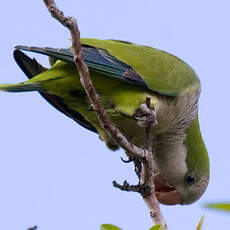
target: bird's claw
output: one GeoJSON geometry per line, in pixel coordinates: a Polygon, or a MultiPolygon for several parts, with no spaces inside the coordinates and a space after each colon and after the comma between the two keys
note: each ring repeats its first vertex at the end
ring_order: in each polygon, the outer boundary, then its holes
{"type": "Polygon", "coordinates": [[[158,123],[156,117],[156,113],[154,109],[149,107],[147,104],[141,104],[139,108],[136,112],[134,116],[134,117],[137,121],[139,126],[143,127],[156,126],[158,123]]]}
{"type": "Polygon", "coordinates": [[[122,162],[125,163],[129,163],[134,161],[134,159],[130,157],[128,157],[128,160],[125,160],[121,157],[122,162]]]}

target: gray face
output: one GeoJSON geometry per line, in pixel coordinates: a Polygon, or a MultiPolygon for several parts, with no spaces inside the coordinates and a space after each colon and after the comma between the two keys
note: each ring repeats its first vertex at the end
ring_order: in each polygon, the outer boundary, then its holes
{"type": "Polygon", "coordinates": [[[156,156],[157,165],[160,174],[163,179],[165,185],[159,186],[158,193],[156,194],[160,203],[171,205],[172,204],[190,204],[194,202],[200,198],[206,189],[208,184],[209,178],[209,173],[200,175],[193,171],[191,173],[187,166],[186,161],[187,151],[183,143],[183,142],[175,144],[173,141],[171,145],[165,145],[158,149],[156,156]]]}
{"type": "Polygon", "coordinates": [[[185,176],[184,185],[182,186],[178,185],[178,190],[181,196],[181,204],[190,204],[198,200],[202,195],[205,191],[208,185],[209,179],[209,174],[204,174],[200,177],[196,176],[197,175],[193,172],[185,176]]]}
{"type": "Polygon", "coordinates": [[[172,174],[168,179],[173,183],[168,183],[168,181],[165,176],[163,176],[159,173],[155,174],[154,178],[155,186],[155,193],[157,198],[159,202],[163,204],[169,205],[182,204],[180,205],[190,204],[198,200],[202,195],[206,189],[208,184],[209,178],[208,174],[204,175],[201,176],[203,177],[198,178],[195,174],[194,172],[193,172],[186,175],[181,179],[183,180],[178,180],[178,178],[173,179],[172,174]]]}

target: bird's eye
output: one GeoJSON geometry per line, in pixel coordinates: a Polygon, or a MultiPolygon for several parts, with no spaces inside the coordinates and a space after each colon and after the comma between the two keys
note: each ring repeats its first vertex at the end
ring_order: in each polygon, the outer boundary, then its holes
{"type": "Polygon", "coordinates": [[[188,184],[192,184],[195,180],[195,176],[194,173],[192,173],[186,176],[186,181],[188,184]]]}

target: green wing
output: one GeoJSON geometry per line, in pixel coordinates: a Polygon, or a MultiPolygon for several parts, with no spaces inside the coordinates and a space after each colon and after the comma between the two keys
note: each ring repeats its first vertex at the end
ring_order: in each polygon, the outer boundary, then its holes
{"type": "MultiPolygon", "coordinates": [[[[152,48],[138,45],[123,41],[88,39],[82,39],[82,47],[84,59],[90,70],[90,71],[99,73],[105,77],[115,78],[130,84],[165,95],[174,96],[178,95],[186,89],[195,86],[200,87],[198,78],[193,70],[185,63],[176,57],[165,52],[152,48]]],[[[19,50],[20,49],[30,51],[47,55],[51,58],[53,63],[57,60],[73,63],[74,62],[72,53],[70,49],[43,48],[22,46],[17,46],[14,52],[14,57],[17,63],[29,79],[47,70],[43,67],[34,59],[31,59],[19,50]]],[[[57,109],[77,122],[84,127],[94,132],[97,132],[95,128],[92,124],[85,120],[81,114],[69,108],[61,98],[44,92],[39,93],[51,104],[57,109]]]]}
{"type": "MultiPolygon", "coordinates": [[[[128,83],[136,85],[142,88],[154,91],[164,95],[176,96],[183,92],[183,91],[192,87],[200,88],[200,82],[195,72],[185,62],[174,56],[165,52],[150,47],[142,46],[122,41],[90,39],[82,39],[83,55],[85,61],[91,71],[94,71],[109,77],[115,78],[128,83]]],[[[44,48],[19,46],[15,48],[24,50],[31,51],[47,55],[51,57],[55,60],[61,60],[67,62],[74,62],[71,50],[67,49],[44,48]]]]}
{"type": "Polygon", "coordinates": [[[200,88],[200,83],[199,79],[196,74],[190,66],[180,59],[166,52],[150,47],[137,45],[124,41],[109,40],[87,39],[82,39],[82,44],[85,44],[106,50],[109,54],[130,66],[131,66],[135,73],[141,77],[149,89],[164,95],[174,96],[178,95],[185,90],[193,87],[200,88]]]}

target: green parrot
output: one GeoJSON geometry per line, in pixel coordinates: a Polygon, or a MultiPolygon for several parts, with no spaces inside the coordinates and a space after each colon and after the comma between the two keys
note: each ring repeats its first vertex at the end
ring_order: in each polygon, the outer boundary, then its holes
{"type": "MultiPolygon", "coordinates": [[[[156,197],[160,203],[169,205],[178,204],[190,204],[199,199],[206,189],[209,181],[209,160],[206,148],[201,136],[198,119],[198,101],[200,93],[200,80],[190,66],[178,58],[166,52],[146,46],[142,46],[128,42],[115,40],[81,39],[82,45],[83,57],[89,69],[93,83],[100,96],[101,101],[112,122],[117,126],[130,142],[140,147],[145,147],[145,128],[139,125],[136,118],[140,106],[145,103],[147,97],[151,98],[151,105],[155,110],[158,124],[152,128],[152,140],[154,148],[157,171],[154,177],[156,197]]],[[[40,48],[36,47],[17,46],[14,52],[14,58],[29,80],[18,84],[0,84],[0,90],[11,92],[37,91],[54,107],[87,129],[98,134],[100,138],[105,142],[109,149],[115,150],[119,147],[105,132],[100,125],[95,113],[82,86],[75,66],[71,49],[40,48]],[[49,56],[51,66],[48,70],[35,60],[28,57],[20,50],[31,51],[49,56]]]]}

